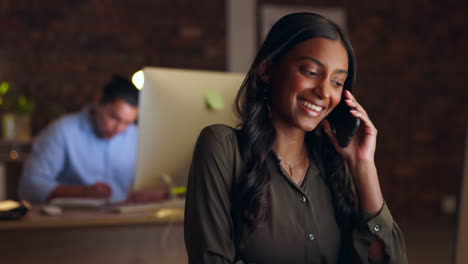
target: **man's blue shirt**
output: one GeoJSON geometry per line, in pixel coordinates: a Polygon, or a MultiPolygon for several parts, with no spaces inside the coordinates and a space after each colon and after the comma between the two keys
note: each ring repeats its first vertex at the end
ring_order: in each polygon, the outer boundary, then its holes
{"type": "Polygon", "coordinates": [[[90,185],[100,182],[108,183],[112,189],[111,201],[118,201],[126,199],[134,180],[136,165],[138,127],[132,124],[123,132],[110,139],[104,139],[97,136],[91,120],[90,107],[86,107],[80,112],[69,114],[48,126],[36,139],[33,145],[31,155],[25,163],[19,186],[19,194],[22,199],[44,202],[55,188],[61,184],[75,184],[90,185]]]}

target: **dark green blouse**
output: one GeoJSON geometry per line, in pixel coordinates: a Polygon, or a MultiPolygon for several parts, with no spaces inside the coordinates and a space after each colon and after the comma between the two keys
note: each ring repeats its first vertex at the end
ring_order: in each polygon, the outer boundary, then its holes
{"type": "MultiPolygon", "coordinates": [[[[297,186],[282,169],[277,159],[271,158],[268,162],[268,168],[271,175],[271,216],[243,241],[236,246],[234,242],[234,234],[238,231],[234,223],[232,212],[233,183],[238,180],[243,170],[243,165],[237,140],[236,130],[225,125],[215,125],[205,128],[200,134],[195,149],[189,176],[185,215],[185,240],[189,262],[194,264],[235,263],[253,263],[260,264],[289,263],[337,263],[341,242],[340,234],[336,221],[330,192],[316,166],[311,164],[301,187],[297,186]]],[[[378,215],[368,217],[363,213],[363,224],[354,228],[352,237],[353,247],[362,263],[370,263],[368,255],[368,245],[377,237],[383,241],[389,257],[387,263],[407,263],[404,241],[401,231],[393,219],[385,203],[378,215]]]]}

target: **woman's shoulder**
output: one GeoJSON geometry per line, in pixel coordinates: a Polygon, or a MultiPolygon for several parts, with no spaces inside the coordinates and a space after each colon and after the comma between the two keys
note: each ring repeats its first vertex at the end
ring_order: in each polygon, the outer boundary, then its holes
{"type": "Polygon", "coordinates": [[[213,124],[215,125],[210,125],[202,129],[198,138],[197,142],[197,146],[199,147],[203,146],[203,148],[207,148],[212,150],[215,149],[222,151],[237,149],[238,148],[237,137],[238,130],[232,127],[226,125],[220,124],[213,124]]]}
{"type": "Polygon", "coordinates": [[[219,138],[223,138],[236,136],[237,130],[234,128],[227,125],[221,124],[215,124],[204,127],[199,135],[203,135],[208,134],[209,136],[213,136],[219,138]]]}

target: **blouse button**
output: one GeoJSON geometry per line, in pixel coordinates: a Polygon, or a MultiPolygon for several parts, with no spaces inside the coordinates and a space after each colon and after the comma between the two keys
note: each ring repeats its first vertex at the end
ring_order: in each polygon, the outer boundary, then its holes
{"type": "Polygon", "coordinates": [[[314,235],[312,233],[308,235],[308,239],[312,241],[313,240],[315,239],[314,235]]]}
{"type": "Polygon", "coordinates": [[[381,229],[381,225],[377,224],[373,226],[373,229],[375,232],[379,232],[381,229]]]}
{"type": "Polygon", "coordinates": [[[305,196],[301,196],[300,199],[301,202],[304,203],[308,200],[307,199],[305,196]]]}

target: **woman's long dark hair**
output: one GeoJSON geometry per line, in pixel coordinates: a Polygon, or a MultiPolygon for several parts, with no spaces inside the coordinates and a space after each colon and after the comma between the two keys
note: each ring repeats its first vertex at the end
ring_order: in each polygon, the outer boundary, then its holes
{"type": "MultiPolygon", "coordinates": [[[[355,79],[356,65],[355,55],[347,35],[333,22],[319,15],[310,13],[294,13],[281,18],[271,29],[260,49],[241,87],[236,99],[236,111],[241,121],[239,136],[241,151],[246,166],[242,177],[236,187],[236,201],[238,210],[236,214],[240,221],[241,233],[252,231],[269,216],[270,196],[270,176],[268,172],[266,160],[272,153],[272,147],[275,140],[275,131],[270,116],[271,86],[262,79],[265,62],[273,65],[294,46],[303,41],[318,37],[341,41],[348,52],[348,76],[344,84],[344,89],[351,90],[355,79]]],[[[350,238],[350,227],[356,217],[356,199],[353,192],[351,180],[345,177],[344,161],[336,151],[325,134],[316,133],[312,132],[306,132],[305,140],[310,155],[317,163],[324,176],[332,194],[337,222],[344,240],[350,238]]]]}

